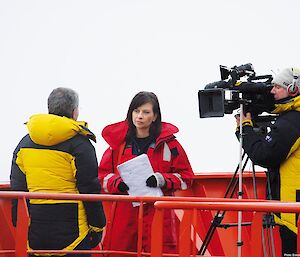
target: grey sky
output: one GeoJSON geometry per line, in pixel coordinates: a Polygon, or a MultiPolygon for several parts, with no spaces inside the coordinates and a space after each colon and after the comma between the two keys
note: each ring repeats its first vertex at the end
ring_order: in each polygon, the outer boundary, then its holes
{"type": "Polygon", "coordinates": [[[129,103],[134,94],[142,90],[154,91],[158,96],[161,104],[163,120],[173,123],[179,127],[180,131],[177,136],[184,147],[196,172],[233,171],[239,160],[239,147],[234,135],[235,121],[231,114],[221,118],[199,119],[197,92],[208,83],[220,80],[219,65],[233,66],[251,62],[258,75],[271,74],[271,70],[275,70],[288,66],[299,66],[299,27],[298,18],[300,7],[300,2],[295,0],[262,0],[247,1],[243,0],[177,1],[172,0],[144,1],[111,0],[107,1],[73,0],[0,0],[0,84],[2,91],[0,105],[2,121],[1,131],[2,139],[0,150],[0,180],[8,180],[12,153],[18,142],[26,133],[26,126],[22,124],[33,114],[47,112],[46,99],[53,88],[63,86],[74,88],[80,95],[80,114],[79,119],[87,121],[91,130],[97,135],[99,141],[95,145],[99,161],[107,145],[101,137],[101,131],[105,125],[125,118],[129,103]]]}

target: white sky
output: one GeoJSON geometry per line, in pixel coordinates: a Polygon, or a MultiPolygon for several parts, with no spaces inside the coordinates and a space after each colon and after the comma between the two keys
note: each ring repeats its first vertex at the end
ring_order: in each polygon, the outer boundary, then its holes
{"type": "Polygon", "coordinates": [[[107,145],[101,137],[101,132],[104,126],[124,119],[131,99],[138,92],[144,90],[155,92],[159,97],[163,119],[178,126],[180,130],[177,137],[186,150],[195,172],[234,171],[239,159],[239,145],[234,135],[235,121],[231,114],[221,118],[199,119],[197,92],[208,83],[220,80],[219,65],[233,66],[251,62],[254,66],[257,75],[271,74],[271,70],[276,70],[289,66],[299,66],[299,19],[300,1],[294,0],[226,0],[189,1],[185,0],[155,0],[151,1],[133,0],[35,0],[0,0],[0,86],[2,91],[0,105],[2,124],[1,128],[0,165],[0,181],[9,179],[12,152],[19,141],[27,132],[24,122],[34,113],[47,113],[47,98],[52,89],[60,86],[71,87],[80,94],[80,120],[88,121],[90,129],[98,136],[98,141],[95,145],[99,161],[107,145]]]}

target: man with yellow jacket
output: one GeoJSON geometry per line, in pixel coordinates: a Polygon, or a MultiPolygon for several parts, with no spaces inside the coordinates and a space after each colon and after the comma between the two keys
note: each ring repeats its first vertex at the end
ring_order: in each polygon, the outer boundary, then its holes
{"type": "MultiPolygon", "coordinates": [[[[11,189],[15,191],[22,191],[52,193],[93,194],[99,194],[101,187],[97,176],[98,166],[95,150],[89,139],[95,141],[95,136],[87,127],[87,123],[76,121],[78,117],[78,95],[74,90],[67,88],[56,88],[50,94],[48,100],[48,108],[49,114],[39,114],[31,116],[26,124],[29,132],[20,142],[14,151],[11,172],[11,189]]],[[[36,250],[88,250],[98,245],[102,237],[102,230],[106,223],[102,202],[84,202],[77,200],[64,200],[30,199],[29,204],[30,223],[28,237],[28,248],[36,250]]],[[[14,200],[12,209],[13,223],[16,224],[17,216],[16,217],[17,201],[14,200]]],[[[89,254],[72,254],[71,257],[89,257],[89,254]]],[[[44,254],[48,256],[52,254],[44,254]]]]}
{"type": "MultiPolygon", "coordinates": [[[[272,112],[279,114],[269,133],[262,138],[254,132],[250,113],[242,115],[243,123],[243,148],[253,162],[263,167],[268,168],[268,173],[270,177],[272,199],[290,202],[300,202],[300,87],[299,70],[296,68],[286,68],[279,72],[274,78],[272,82],[273,86],[271,92],[274,96],[275,102],[275,110],[272,112]]],[[[275,222],[280,225],[280,234],[282,241],[282,256],[297,253],[297,222],[298,216],[294,213],[279,213],[275,215],[275,222]]],[[[236,115],[238,127],[240,121],[240,117],[236,115]]],[[[239,127],[236,133],[239,134],[239,127]]]]}

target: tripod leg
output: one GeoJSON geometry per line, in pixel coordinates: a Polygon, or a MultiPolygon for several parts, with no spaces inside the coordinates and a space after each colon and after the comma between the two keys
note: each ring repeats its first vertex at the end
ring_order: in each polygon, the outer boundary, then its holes
{"type": "MultiPolygon", "coordinates": [[[[220,215],[221,211],[218,211],[215,216],[215,218],[219,216],[221,217],[221,219],[217,225],[215,222],[212,222],[211,226],[210,226],[208,231],[198,252],[198,255],[204,255],[211,240],[213,235],[214,234],[218,224],[220,224],[225,214],[225,212],[224,210],[220,215]]],[[[229,194],[229,198],[232,198],[233,194],[234,195],[236,188],[238,184],[238,178],[236,178],[237,173],[239,170],[239,165],[237,165],[235,172],[232,177],[231,179],[224,195],[224,198],[228,198],[228,194],[229,194]]],[[[243,172],[245,168],[249,159],[248,155],[243,166],[242,170],[243,172]]],[[[242,161],[246,155],[245,151],[242,156],[242,161]]]]}
{"type": "Polygon", "coordinates": [[[266,257],[267,255],[266,249],[265,234],[263,229],[262,232],[262,240],[263,252],[263,256],[266,257]]]}
{"type": "Polygon", "coordinates": [[[276,256],[275,251],[275,245],[274,241],[273,228],[274,227],[270,226],[270,236],[271,244],[272,256],[276,257],[274,256],[276,256]]]}
{"type": "Polygon", "coordinates": [[[258,199],[257,188],[256,183],[256,179],[255,166],[253,162],[252,161],[252,165],[253,179],[253,185],[254,195],[255,199],[258,199]]]}
{"type": "MultiPolygon", "coordinates": [[[[231,190],[234,192],[235,190],[237,185],[237,181],[238,181],[236,178],[237,173],[239,170],[239,166],[238,164],[233,175],[229,183],[226,191],[224,195],[224,198],[227,198],[229,192],[232,187],[232,184],[235,183],[233,188],[234,190],[231,190]]],[[[243,169],[244,169],[248,161],[248,156],[243,167],[243,169]]],[[[244,151],[242,158],[243,160],[246,155],[246,154],[244,151]]],[[[231,193],[229,198],[233,197],[231,193]]]]}
{"type": "MultiPolygon", "coordinates": [[[[234,185],[230,194],[229,198],[232,198],[234,194],[239,181],[239,180],[238,178],[234,178],[236,179],[234,185]]],[[[243,172],[249,159],[248,155],[246,159],[246,160],[242,168],[242,170],[243,172]]]]}
{"type": "MultiPolygon", "coordinates": [[[[275,250],[275,246],[273,230],[273,225],[275,225],[275,223],[273,219],[273,217],[271,221],[270,219],[270,236],[271,244],[272,256],[276,256],[275,250]]],[[[270,177],[268,172],[266,172],[267,184],[267,197],[265,197],[269,200],[272,200],[271,186],[270,177]]],[[[271,212],[270,215],[273,215],[271,212]]]]}
{"type": "Polygon", "coordinates": [[[214,233],[217,227],[221,222],[224,216],[225,212],[224,210],[221,214],[221,211],[217,211],[217,212],[211,225],[201,246],[199,250],[198,255],[204,255],[207,249],[208,245],[211,240],[214,233]]]}

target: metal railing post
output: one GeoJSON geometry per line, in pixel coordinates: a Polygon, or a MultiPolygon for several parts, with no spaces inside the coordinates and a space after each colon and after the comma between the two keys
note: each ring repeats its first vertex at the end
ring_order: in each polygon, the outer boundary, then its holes
{"type": "Polygon", "coordinates": [[[180,233],[179,240],[179,257],[183,257],[189,255],[191,249],[190,245],[191,235],[191,230],[192,214],[192,210],[185,210],[183,218],[180,224],[179,233],[180,233]]]}
{"type": "Polygon", "coordinates": [[[139,257],[143,256],[141,255],[142,249],[142,243],[143,227],[143,223],[144,203],[142,200],[140,203],[139,209],[138,222],[138,232],[137,249],[137,256],[139,257]]]}
{"type": "Polygon", "coordinates": [[[162,209],[156,208],[152,224],[151,233],[153,235],[151,239],[151,257],[162,257],[163,245],[163,218],[164,210],[162,209]]]}
{"type": "Polygon", "coordinates": [[[18,237],[16,241],[16,245],[15,250],[16,248],[15,256],[18,257],[27,257],[27,247],[28,231],[29,219],[29,215],[27,207],[26,199],[27,198],[23,197],[18,199],[18,210],[17,215],[18,217],[17,221],[16,234],[18,237]]]}
{"type": "Polygon", "coordinates": [[[298,231],[297,236],[297,254],[300,254],[300,214],[297,221],[297,228],[298,230],[297,233],[298,231]]]}
{"type": "Polygon", "coordinates": [[[262,228],[263,213],[259,212],[255,212],[253,216],[251,227],[251,250],[252,256],[260,257],[263,256],[262,253],[262,246],[263,248],[262,241],[262,232],[263,232],[262,228]]]}

